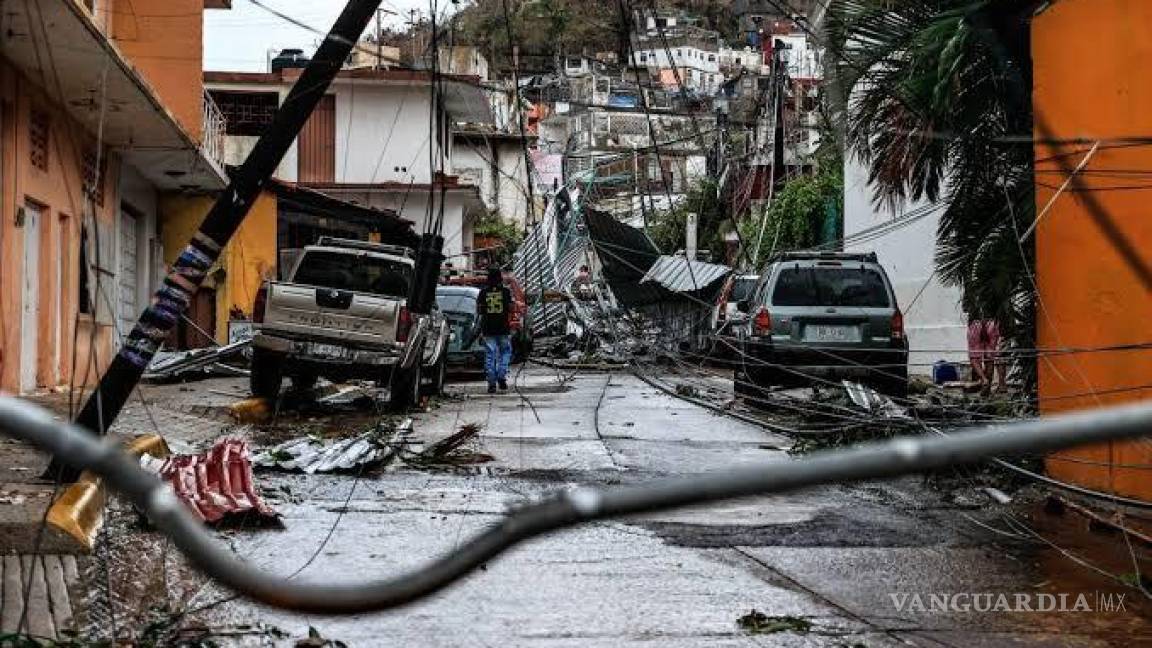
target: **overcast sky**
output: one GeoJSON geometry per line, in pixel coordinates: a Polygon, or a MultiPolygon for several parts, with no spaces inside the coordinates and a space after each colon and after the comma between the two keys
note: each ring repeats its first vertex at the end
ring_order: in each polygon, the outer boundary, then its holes
{"type": "MultiPolygon", "coordinates": [[[[252,71],[267,71],[268,51],[292,47],[304,49],[310,54],[322,36],[312,31],[297,27],[247,0],[234,0],[232,10],[209,10],[205,12],[204,68],[208,70],[252,71]]],[[[340,0],[259,0],[263,4],[290,16],[325,33],[346,3],[340,0]]],[[[400,15],[384,15],[385,26],[400,27],[409,17],[409,9],[420,9],[425,16],[429,13],[430,0],[383,0],[380,7],[400,15]]],[[[450,5],[449,0],[437,0],[441,15],[450,5]]]]}

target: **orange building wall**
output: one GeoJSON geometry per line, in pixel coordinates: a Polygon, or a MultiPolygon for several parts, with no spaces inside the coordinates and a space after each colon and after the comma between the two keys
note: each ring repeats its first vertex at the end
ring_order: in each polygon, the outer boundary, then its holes
{"type": "MultiPolygon", "coordinates": [[[[93,383],[109,361],[112,350],[112,326],[96,324],[90,315],[76,318],[78,299],[80,226],[85,204],[81,189],[81,151],[88,141],[86,133],[49,102],[35,86],[0,59],[0,99],[3,103],[3,120],[0,124],[0,289],[0,389],[15,392],[20,386],[24,228],[15,226],[16,210],[29,199],[42,206],[38,276],[41,307],[38,330],[37,384],[44,387],[67,383],[72,376],[74,349],[77,371],[76,384],[93,383]],[[51,114],[49,168],[46,173],[30,165],[28,123],[33,105],[51,114]]],[[[117,164],[114,158],[108,161],[104,183],[104,206],[98,211],[99,225],[104,235],[115,236],[114,207],[117,203],[117,164]]]]}
{"type": "MultiPolygon", "coordinates": [[[[1152,134],[1152,86],[1143,72],[1152,68],[1152,41],[1147,34],[1152,21],[1152,3],[1147,0],[1061,0],[1043,11],[1033,22],[1034,103],[1038,119],[1045,121],[1055,137],[1122,138],[1152,134]]],[[[1036,235],[1038,282],[1043,306],[1037,321],[1040,348],[1061,347],[1091,348],[1152,342],[1152,296],[1096,227],[1078,194],[1064,192],[1041,222],[1036,235]]],[[[1047,414],[1152,397],[1152,350],[1049,355],[1039,361],[1041,410],[1047,414]]],[[[1122,465],[1152,465],[1152,440],[1104,445],[1051,455],[1046,465],[1051,475],[1084,485],[1152,501],[1152,471],[1122,465]]],[[[1152,190],[1111,190],[1092,193],[1147,261],[1152,262],[1152,190]]],[[[1113,147],[1104,142],[1081,176],[1084,186],[1099,189],[1121,185],[1149,185],[1147,176],[1106,175],[1108,170],[1152,172],[1152,147],[1113,147]]],[[[1066,165],[1075,168],[1092,145],[1041,145],[1036,145],[1038,211],[1046,205],[1067,177],[1057,172],[1052,155],[1067,154],[1066,165]]]]}
{"type": "Polygon", "coordinates": [[[110,0],[105,22],[109,37],[155,91],[167,109],[193,138],[200,140],[202,133],[203,84],[202,79],[203,23],[204,0],[110,0]]]}

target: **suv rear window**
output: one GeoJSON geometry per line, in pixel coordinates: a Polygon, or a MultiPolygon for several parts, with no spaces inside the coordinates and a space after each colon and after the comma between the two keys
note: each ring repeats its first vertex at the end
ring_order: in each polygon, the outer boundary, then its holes
{"type": "Polygon", "coordinates": [[[805,268],[788,268],[781,271],[772,296],[772,304],[779,306],[821,306],[886,308],[891,305],[884,278],[876,270],[843,268],[809,267],[805,268]]]}
{"type": "Polygon", "coordinates": [[[759,277],[751,277],[749,278],[739,278],[734,281],[729,299],[732,302],[737,302],[747,300],[757,285],[759,277]]]}
{"type": "Polygon", "coordinates": [[[413,269],[411,265],[378,257],[325,251],[307,251],[291,280],[296,283],[326,288],[347,290],[403,299],[408,297],[413,278],[413,269]]]}

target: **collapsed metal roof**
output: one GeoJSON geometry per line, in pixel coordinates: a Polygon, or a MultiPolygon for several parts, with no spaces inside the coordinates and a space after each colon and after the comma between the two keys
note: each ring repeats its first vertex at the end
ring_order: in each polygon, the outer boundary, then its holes
{"type": "Polygon", "coordinates": [[[684,257],[664,255],[658,258],[641,280],[641,284],[653,282],[670,291],[680,293],[697,292],[705,290],[713,286],[733,271],[728,266],[697,261],[691,261],[684,257]]]}
{"type": "Polygon", "coordinates": [[[660,251],[643,231],[620,222],[607,213],[587,208],[582,216],[592,243],[601,262],[603,275],[620,305],[628,307],[638,307],[656,303],[664,299],[656,285],[640,283],[660,256],[660,251]]]}

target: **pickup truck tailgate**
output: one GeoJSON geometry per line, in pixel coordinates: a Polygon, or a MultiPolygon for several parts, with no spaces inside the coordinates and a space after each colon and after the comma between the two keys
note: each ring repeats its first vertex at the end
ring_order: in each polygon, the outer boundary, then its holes
{"type": "Polygon", "coordinates": [[[263,330],[301,335],[313,339],[326,338],[336,342],[360,344],[391,344],[395,342],[400,309],[405,302],[380,295],[273,281],[269,286],[263,330]]]}

